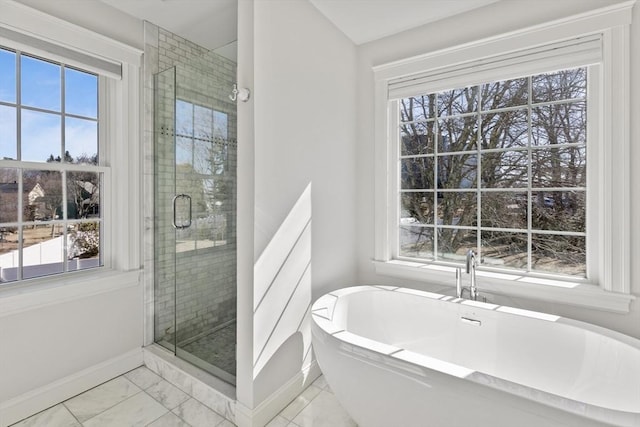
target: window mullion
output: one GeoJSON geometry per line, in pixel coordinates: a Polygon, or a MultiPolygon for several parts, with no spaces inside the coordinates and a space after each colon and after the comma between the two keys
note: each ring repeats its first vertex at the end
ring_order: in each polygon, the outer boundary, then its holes
{"type": "Polygon", "coordinates": [[[435,129],[434,148],[434,156],[433,185],[434,189],[433,206],[433,259],[438,260],[439,235],[438,230],[438,197],[440,193],[438,186],[439,150],[438,149],[441,136],[440,135],[440,120],[438,108],[438,101],[439,94],[436,94],[436,99],[435,103],[436,109],[434,125],[435,129]]]}
{"type": "Polygon", "coordinates": [[[18,281],[22,280],[22,273],[24,260],[23,257],[23,250],[24,246],[23,237],[23,208],[24,197],[23,184],[23,170],[18,168],[18,210],[17,214],[18,232],[18,260],[17,279],[18,281]]]}
{"type": "Polygon", "coordinates": [[[481,94],[482,86],[478,84],[477,97],[477,104],[476,111],[477,109],[476,127],[477,125],[476,134],[476,154],[477,158],[476,163],[476,221],[477,224],[476,229],[476,251],[481,264],[483,257],[482,251],[481,226],[481,210],[482,206],[481,179],[482,175],[481,170],[482,165],[480,145],[481,139],[482,124],[481,105],[481,94]]]}
{"type": "MultiPolygon", "coordinates": [[[[22,155],[22,110],[21,106],[22,102],[21,86],[21,52],[16,51],[16,62],[15,66],[16,76],[16,138],[17,145],[16,150],[16,158],[21,161],[22,155]]],[[[23,193],[23,169],[17,168],[18,178],[18,210],[17,214],[18,232],[18,268],[16,277],[18,281],[22,280],[22,273],[24,260],[23,257],[23,249],[24,245],[23,238],[23,204],[24,200],[23,193]]]]}
{"type": "Polygon", "coordinates": [[[527,272],[531,272],[533,270],[532,261],[532,241],[533,237],[532,232],[532,193],[533,182],[532,173],[533,170],[532,165],[532,137],[532,88],[533,88],[531,75],[527,79],[528,90],[527,109],[527,161],[528,178],[527,193],[527,272]]]}
{"type": "Polygon", "coordinates": [[[16,69],[15,67],[16,75],[16,119],[17,117],[16,126],[16,139],[17,145],[16,150],[16,158],[18,161],[22,160],[22,117],[21,82],[21,52],[16,50],[16,69]]]}
{"type": "Polygon", "coordinates": [[[61,104],[61,109],[60,113],[61,117],[61,154],[62,162],[66,162],[66,129],[66,120],[65,113],[66,109],[65,102],[65,69],[64,65],[60,65],[61,81],[61,92],[60,96],[61,104]]]}

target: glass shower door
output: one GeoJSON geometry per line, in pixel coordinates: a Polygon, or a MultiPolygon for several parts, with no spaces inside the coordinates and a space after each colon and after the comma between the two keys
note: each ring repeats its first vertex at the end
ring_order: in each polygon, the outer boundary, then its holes
{"type": "MultiPolygon", "coordinates": [[[[166,104],[156,108],[161,112],[157,119],[171,125],[159,128],[160,139],[156,139],[159,169],[156,194],[158,214],[170,217],[170,227],[156,233],[161,235],[161,265],[156,267],[156,277],[167,281],[164,288],[174,287],[168,291],[166,300],[173,303],[173,324],[167,327],[168,322],[163,323],[156,303],[156,340],[182,358],[230,383],[235,384],[236,251],[235,240],[235,128],[235,105],[221,97],[190,86],[189,82],[206,81],[207,76],[200,75],[197,70],[185,66],[167,70],[167,81],[174,79],[173,95],[155,97],[166,104]]],[[[167,221],[158,219],[159,228],[165,226],[167,221]]]]}

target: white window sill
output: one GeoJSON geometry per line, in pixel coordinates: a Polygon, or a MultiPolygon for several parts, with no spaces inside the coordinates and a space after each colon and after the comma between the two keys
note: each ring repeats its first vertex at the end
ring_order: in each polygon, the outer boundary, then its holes
{"type": "Polygon", "coordinates": [[[52,276],[35,279],[19,284],[10,284],[0,285],[0,317],[12,315],[26,311],[40,308],[130,287],[138,286],[141,282],[142,270],[124,271],[118,271],[101,268],[60,276],[52,276]]]}
{"type": "MultiPolygon", "coordinates": [[[[629,313],[631,301],[636,300],[634,295],[606,291],[597,286],[566,281],[527,277],[518,275],[488,272],[479,270],[476,273],[478,291],[493,294],[525,298],[620,313],[629,313]]],[[[407,261],[393,260],[388,262],[378,261],[373,261],[376,273],[382,275],[419,281],[431,284],[455,287],[455,268],[446,266],[430,265],[407,261]]]]}

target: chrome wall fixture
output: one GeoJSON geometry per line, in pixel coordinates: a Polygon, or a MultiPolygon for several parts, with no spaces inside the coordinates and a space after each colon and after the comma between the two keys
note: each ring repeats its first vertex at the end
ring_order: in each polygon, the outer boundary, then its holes
{"type": "Polygon", "coordinates": [[[249,89],[247,88],[238,88],[238,84],[234,84],[233,87],[231,95],[229,95],[229,99],[235,102],[239,100],[243,102],[247,102],[250,98],[251,93],[249,89]]]}

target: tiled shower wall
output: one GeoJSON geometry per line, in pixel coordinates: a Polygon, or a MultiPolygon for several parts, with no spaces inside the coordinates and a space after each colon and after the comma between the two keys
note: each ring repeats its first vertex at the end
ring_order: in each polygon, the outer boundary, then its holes
{"type": "Polygon", "coordinates": [[[234,62],[145,21],[145,86],[144,91],[145,119],[145,304],[147,315],[145,343],[150,344],[154,339],[153,319],[155,315],[155,341],[172,340],[174,332],[174,309],[177,310],[176,323],[179,344],[210,332],[216,327],[234,319],[236,315],[236,235],[235,231],[236,181],[236,108],[229,98],[236,75],[236,66],[234,62]],[[194,174],[178,173],[176,181],[174,137],[174,92],[181,100],[228,114],[228,132],[226,140],[219,140],[213,145],[224,150],[224,167],[211,175],[208,183],[215,181],[217,188],[224,188],[225,202],[214,212],[199,212],[196,208],[198,198],[202,199],[202,185],[204,177],[194,174]],[[194,200],[193,227],[176,233],[171,224],[173,196],[182,192],[191,194],[194,200]],[[226,224],[223,235],[199,236],[210,229],[202,226],[208,221],[226,224]],[[162,90],[154,90],[154,75],[162,72],[158,80],[162,90]],[[173,87],[173,71],[168,70],[175,66],[176,93],[173,87]],[[154,92],[157,99],[154,106],[154,92]]]}

